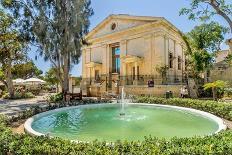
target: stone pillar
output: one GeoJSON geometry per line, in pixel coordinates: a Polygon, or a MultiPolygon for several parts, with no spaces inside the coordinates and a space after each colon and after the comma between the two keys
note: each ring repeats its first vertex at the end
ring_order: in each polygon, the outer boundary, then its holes
{"type": "Polygon", "coordinates": [[[150,35],[146,35],[144,38],[144,53],[145,51],[144,56],[145,60],[144,62],[144,66],[145,66],[147,67],[143,70],[146,72],[142,73],[146,75],[152,74],[154,66],[155,66],[156,62],[154,58],[155,54],[155,48],[153,47],[155,43],[155,38],[153,34],[148,34],[150,35]]]}
{"type": "Polygon", "coordinates": [[[82,78],[85,79],[86,77],[86,67],[85,69],[86,65],[85,67],[86,61],[86,55],[85,50],[82,50],[82,78]]]}
{"type": "Polygon", "coordinates": [[[138,64],[136,60],[135,65],[135,85],[139,84],[138,83],[138,67],[137,69],[138,64]]]}
{"type": "Polygon", "coordinates": [[[108,90],[111,90],[112,86],[112,50],[110,46],[111,45],[107,45],[107,78],[108,76],[107,80],[108,79],[107,83],[109,84],[107,84],[108,90]]]}
{"type": "Polygon", "coordinates": [[[173,56],[174,58],[173,63],[174,75],[173,82],[177,81],[176,80],[178,67],[177,60],[178,62],[178,57],[176,49],[177,49],[176,40],[174,40],[174,49],[173,56]]]}
{"type": "Polygon", "coordinates": [[[126,85],[126,80],[127,76],[126,78],[127,74],[127,70],[126,63],[124,61],[122,64],[123,75],[122,73],[123,78],[121,79],[123,79],[122,84],[122,85],[126,85]]]}
{"type": "MultiPolygon", "coordinates": [[[[120,43],[120,57],[123,57],[127,55],[127,40],[122,40],[120,43]]],[[[124,71],[123,66],[124,64],[121,59],[121,63],[120,66],[121,64],[120,71],[120,75],[123,76],[124,76],[124,71]]]]}
{"type": "Polygon", "coordinates": [[[92,80],[91,82],[92,78],[92,70],[90,66],[89,69],[89,77],[90,85],[92,84],[92,80]]]}

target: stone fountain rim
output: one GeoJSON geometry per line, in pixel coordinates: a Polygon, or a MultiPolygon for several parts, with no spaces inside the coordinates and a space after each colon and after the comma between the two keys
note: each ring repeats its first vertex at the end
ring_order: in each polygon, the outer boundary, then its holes
{"type": "MultiPolygon", "coordinates": [[[[66,107],[52,110],[35,115],[26,120],[26,121],[24,124],[24,129],[27,134],[34,136],[47,136],[51,137],[51,136],[38,132],[33,129],[32,130],[32,125],[33,121],[40,117],[42,117],[53,113],[67,110],[72,109],[85,108],[90,107],[109,106],[116,105],[119,103],[103,103],[99,104],[94,104],[82,105],[66,107]]],[[[219,125],[218,130],[214,133],[213,134],[216,134],[221,131],[227,129],[227,127],[224,122],[221,118],[214,115],[210,113],[198,110],[191,108],[182,107],[170,105],[155,104],[143,103],[127,103],[127,105],[134,105],[149,106],[153,106],[165,108],[170,108],[174,109],[188,111],[197,114],[202,115],[200,116],[205,117],[214,121],[219,125]]],[[[75,140],[71,140],[74,142],[80,142],[82,141],[75,140]]],[[[208,134],[211,135],[213,135],[212,134],[208,134]]]]}

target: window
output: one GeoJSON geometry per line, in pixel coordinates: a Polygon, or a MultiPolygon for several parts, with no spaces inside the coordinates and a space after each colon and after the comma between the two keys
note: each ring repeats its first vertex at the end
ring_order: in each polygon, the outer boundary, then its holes
{"type": "Polygon", "coordinates": [[[169,53],[169,68],[173,68],[173,54],[171,53],[169,53]]]}
{"type": "Polygon", "coordinates": [[[98,81],[100,80],[100,77],[99,70],[95,70],[95,80],[98,81]]]}
{"type": "Polygon", "coordinates": [[[182,65],[181,61],[181,57],[179,56],[178,56],[178,70],[181,70],[181,63],[182,65]]]}
{"type": "Polygon", "coordinates": [[[111,30],[115,30],[116,26],[116,24],[114,22],[111,26],[111,30]]]}
{"type": "Polygon", "coordinates": [[[112,50],[112,72],[115,73],[120,73],[120,47],[113,47],[112,50]]]}

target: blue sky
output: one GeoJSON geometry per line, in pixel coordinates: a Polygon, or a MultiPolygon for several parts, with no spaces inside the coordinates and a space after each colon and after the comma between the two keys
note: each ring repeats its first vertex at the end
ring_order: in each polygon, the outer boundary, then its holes
{"type": "MultiPolygon", "coordinates": [[[[111,14],[122,14],[153,16],[164,17],[172,23],[183,32],[188,32],[195,26],[200,24],[200,22],[198,21],[189,21],[187,17],[185,16],[179,16],[179,10],[183,7],[188,7],[189,5],[190,0],[92,0],[92,7],[94,10],[95,14],[91,17],[90,22],[91,20],[91,25],[90,30],[92,29],[103,20],[108,16],[111,14]]],[[[44,62],[42,57],[39,57],[38,59],[34,61],[37,66],[42,70],[45,72],[49,69],[50,65],[50,63],[48,62],[44,62]]],[[[80,61],[79,65],[75,65],[72,69],[71,74],[75,76],[80,76],[81,74],[81,63],[80,61]]],[[[225,21],[221,18],[219,17],[215,17],[215,19],[219,22],[224,25],[226,25],[225,21]]],[[[34,49],[33,48],[29,54],[29,55],[33,60],[36,54],[34,49]]],[[[227,48],[224,44],[222,48],[227,48]]]]}

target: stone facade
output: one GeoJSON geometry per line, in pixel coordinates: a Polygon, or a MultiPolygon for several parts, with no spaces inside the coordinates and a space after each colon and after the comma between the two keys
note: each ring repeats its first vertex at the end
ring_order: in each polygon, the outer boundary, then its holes
{"type": "Polygon", "coordinates": [[[145,90],[147,81],[152,78],[155,82],[158,85],[162,84],[163,78],[156,68],[164,66],[170,67],[167,71],[166,76],[170,77],[169,80],[173,83],[183,81],[185,66],[185,57],[184,53],[185,45],[179,33],[178,29],[165,19],[160,17],[151,17],[122,15],[110,15],[87,35],[86,39],[90,45],[83,47],[82,52],[82,86],[85,87],[84,90],[89,90],[88,94],[95,96],[100,93],[109,92],[119,93],[119,86],[127,86],[132,85],[135,87],[139,86],[138,90],[142,86],[145,90]],[[116,55],[117,51],[120,55],[116,55]]]}
{"type": "Polygon", "coordinates": [[[215,64],[214,64],[212,69],[210,71],[209,78],[209,82],[212,82],[217,80],[221,80],[229,82],[231,85],[232,83],[232,67],[230,64],[229,66],[227,62],[225,62],[226,57],[231,53],[229,50],[218,51],[215,61],[215,64]]]}

